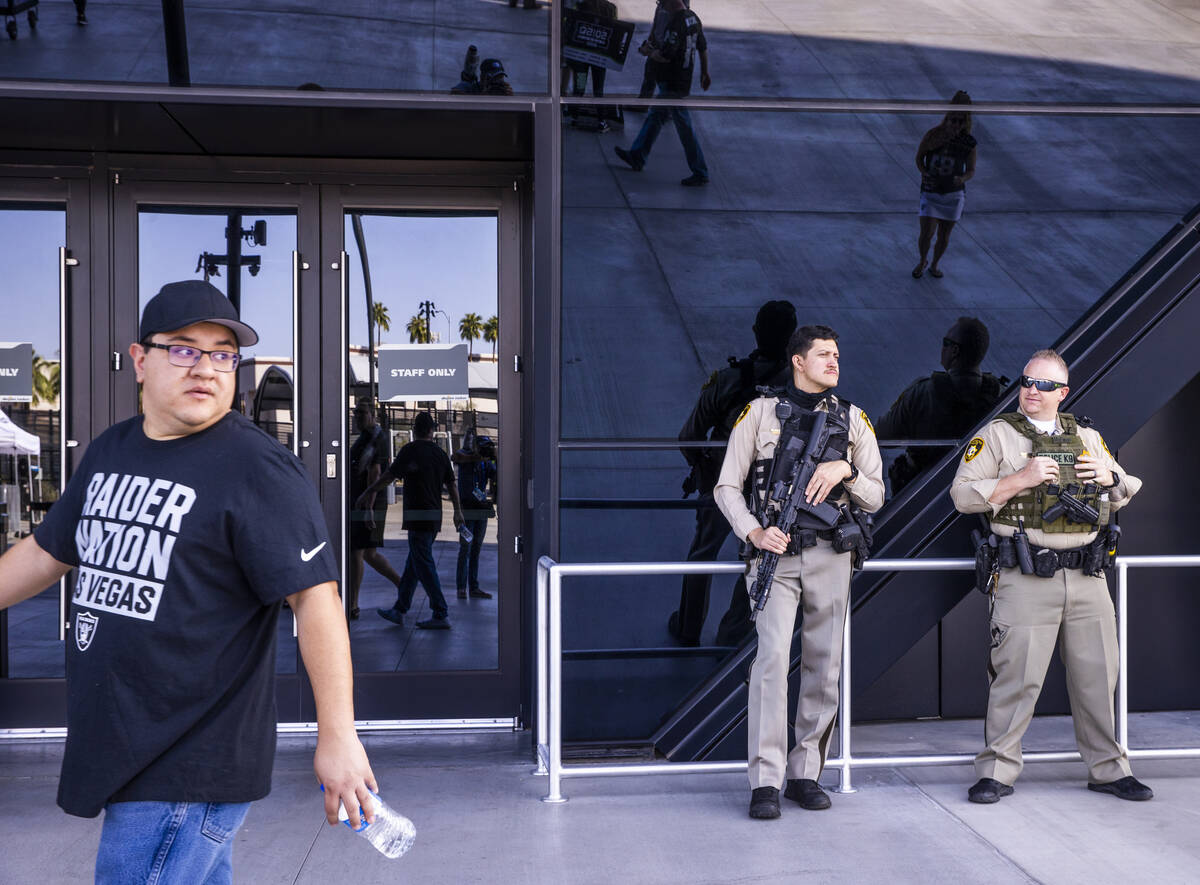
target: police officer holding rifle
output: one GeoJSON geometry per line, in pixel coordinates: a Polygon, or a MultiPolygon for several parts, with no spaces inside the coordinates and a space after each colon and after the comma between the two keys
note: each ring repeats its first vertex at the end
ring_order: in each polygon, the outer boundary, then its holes
{"type": "Polygon", "coordinates": [[[958,511],[985,514],[991,531],[986,538],[977,533],[977,584],[992,595],[990,681],[984,748],[974,760],[979,781],[968,790],[969,801],[988,805],[1015,792],[1012,786],[1022,769],[1021,739],[1030,722],[1056,640],[1061,646],[1077,743],[1089,771],[1089,789],[1140,802],[1153,798],[1152,790],[1132,777],[1127,755],[1115,740],[1113,696],[1119,666],[1114,610],[1104,573],[1115,559],[1118,530],[1110,516],[1140,490],[1141,481],[1121,469],[1088,419],[1057,411],[1069,391],[1067,365],[1053,350],[1035,352],[1020,377],[1019,411],[999,416],[967,445],[950,492],[958,511]]]}
{"type": "Polygon", "coordinates": [[[854,559],[864,557],[869,543],[869,515],[883,504],[882,462],[873,429],[861,409],[831,393],[839,379],[838,335],[832,328],[820,325],[798,327],[787,345],[793,371],[791,383],[749,403],[735,424],[714,493],[718,506],[747,548],[747,582],[758,635],[758,653],[751,672],[748,706],[748,757],[751,790],[750,817],[762,819],[779,818],[779,793],[786,780],[785,796],[812,811],[830,807],[830,799],[817,783],[824,764],[838,704],[842,640],[854,559]],[[787,679],[797,608],[803,605],[801,682],[795,720],[795,748],[787,752],[787,679]],[[742,488],[749,488],[749,504],[742,488]]]}

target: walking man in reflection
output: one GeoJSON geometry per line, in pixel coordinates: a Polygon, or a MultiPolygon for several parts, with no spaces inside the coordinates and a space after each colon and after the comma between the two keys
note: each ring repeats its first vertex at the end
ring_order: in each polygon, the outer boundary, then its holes
{"type": "Polygon", "coordinates": [[[451,459],[458,471],[458,495],[463,508],[463,529],[460,533],[458,557],[456,567],[457,598],[491,599],[493,594],[481,588],[479,578],[480,555],[490,519],[496,515],[495,507],[497,483],[496,446],[489,436],[477,436],[475,429],[465,432],[462,447],[452,455],[451,459]]]}
{"type": "Polygon", "coordinates": [[[969,801],[989,805],[1012,793],[1023,766],[1020,740],[1031,721],[1056,641],[1065,666],[1076,741],[1089,772],[1088,789],[1135,801],[1151,800],[1153,791],[1132,776],[1127,754],[1115,739],[1113,698],[1119,666],[1115,613],[1104,572],[1115,559],[1117,536],[1110,515],[1127,504],[1143,483],[1120,468],[1090,421],[1058,410],[1069,392],[1067,365],[1054,350],[1034,353],[1020,377],[1019,412],[1002,414],[968,443],[950,491],[959,512],[987,514],[997,549],[991,605],[990,682],[984,748],[974,760],[978,780],[968,791],[969,801]]]}
{"type": "Polygon", "coordinates": [[[837,332],[824,325],[798,327],[788,344],[793,376],[783,389],[749,403],[734,426],[715,491],[716,503],[748,550],[747,589],[755,582],[760,550],[780,555],[767,600],[757,618],[758,652],[751,670],[748,703],[748,753],[752,819],[779,818],[779,793],[786,780],[786,796],[810,811],[829,808],[831,800],[816,782],[822,772],[838,706],[843,631],[847,610],[855,547],[842,544],[868,527],[858,511],[875,512],[883,503],[882,462],[873,429],[862,410],[832,393],[840,374],[837,332]],[[802,508],[792,525],[775,526],[768,514],[778,453],[793,452],[798,444],[815,466],[803,488],[803,501],[816,512],[825,513],[824,503],[833,505],[832,525],[802,508]],[[788,753],[788,670],[797,610],[802,606],[802,665],[794,725],[795,747],[788,753]],[[752,508],[742,494],[748,482],[752,508]]]}
{"type": "MultiPolygon", "coordinates": [[[[401,577],[379,550],[383,547],[388,505],[386,495],[376,495],[373,510],[356,510],[352,508],[350,512],[350,567],[349,618],[353,620],[359,618],[359,594],[367,564],[399,589],[401,585],[401,577]]],[[[359,434],[349,452],[350,500],[353,504],[366,488],[377,479],[390,462],[387,433],[377,421],[374,408],[370,402],[363,400],[355,404],[354,421],[359,434]]]]}
{"type": "MultiPolygon", "coordinates": [[[[690,93],[696,55],[700,62],[700,85],[706,92],[711,86],[708,61],[707,43],[699,17],[684,5],[683,0],[663,0],[662,5],[670,14],[665,27],[661,45],[646,42],[644,50],[652,63],[660,98],[684,98],[690,93]]],[[[696,137],[689,111],[683,107],[656,107],[650,110],[642,127],[629,149],[614,147],[616,155],[635,171],[641,171],[657,137],[668,119],[672,120],[683,147],[691,175],[680,182],[686,187],[705,186],[710,178],[702,150],[696,137]]]]}
{"type": "Polygon", "coordinates": [[[335,825],[340,801],[354,823],[376,782],[354,727],[349,639],[337,590],[337,567],[315,489],[300,460],[232,408],[240,346],[256,344],[257,336],[220,291],[204,281],[168,283],[143,309],[139,341],[128,348],[141,390],[142,415],[118,423],[92,441],[62,496],[36,531],[0,558],[0,609],[30,597],[75,568],[67,647],[67,736],[57,802],[70,814],[104,818],[95,872],[96,883],[173,882],[231,883],[233,841],[252,801],[268,794],[276,740],[274,693],[277,623],[284,598],[295,615],[301,653],[313,688],[319,726],[313,770],[325,789],[325,817],[335,825]]]}
{"type": "Polygon", "coordinates": [[[403,446],[391,464],[355,501],[356,509],[371,510],[376,494],[398,479],[403,481],[403,527],[408,533],[408,554],[398,590],[397,602],[389,609],[377,609],[379,616],[401,626],[404,615],[410,608],[418,581],[424,587],[430,602],[432,616],[415,624],[420,629],[450,629],[447,603],[442,590],[434,556],[433,544],[442,522],[442,489],[446,490],[453,507],[453,521],[456,531],[463,525],[463,517],[450,458],[432,439],[436,424],[429,412],[421,412],[415,418],[412,429],[414,440],[403,446]]]}

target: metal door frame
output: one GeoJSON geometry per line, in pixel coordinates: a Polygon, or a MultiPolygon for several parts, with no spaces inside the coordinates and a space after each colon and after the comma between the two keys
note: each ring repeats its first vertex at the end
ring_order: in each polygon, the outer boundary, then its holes
{"type": "MultiPolygon", "coordinates": [[[[110,324],[109,373],[113,423],[137,414],[136,387],[126,349],[138,336],[138,218],[141,207],[155,205],[200,209],[238,206],[296,211],[293,378],[297,407],[293,415],[295,451],[314,480],[318,475],[317,451],[312,444],[318,435],[320,368],[316,360],[302,360],[300,354],[316,352],[319,333],[318,319],[321,291],[314,271],[319,239],[319,216],[316,190],[313,186],[254,182],[198,182],[187,176],[174,181],[157,176],[142,177],[134,170],[107,173],[107,183],[111,199],[113,226],[113,281],[110,324]],[[120,353],[120,368],[115,370],[112,357],[120,353]]],[[[307,675],[297,656],[296,674],[276,674],[275,691],[278,716],[281,722],[300,721],[304,698],[311,695],[307,675]]],[[[290,613],[284,611],[284,620],[290,620],[290,613]]]]}
{"type": "MultiPolygon", "coordinates": [[[[13,170],[0,170],[0,207],[35,204],[64,208],[65,241],[59,250],[60,278],[60,338],[65,338],[61,348],[60,431],[63,442],[61,467],[65,484],[92,435],[93,415],[107,406],[103,398],[91,397],[94,356],[97,348],[96,318],[91,296],[96,273],[92,260],[92,246],[97,232],[92,229],[91,194],[86,172],[79,170],[57,170],[53,178],[34,178],[11,174],[13,170]]],[[[65,725],[66,687],[63,678],[0,679],[0,728],[53,728],[65,725]]],[[[0,613],[0,662],[7,677],[7,610],[0,613]]],[[[58,641],[65,642],[61,603],[58,641]]]]}

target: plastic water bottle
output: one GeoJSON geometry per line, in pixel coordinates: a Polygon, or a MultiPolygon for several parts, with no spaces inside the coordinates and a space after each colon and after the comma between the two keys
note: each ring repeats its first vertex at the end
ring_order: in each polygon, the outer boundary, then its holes
{"type": "Polygon", "coordinates": [[[392,808],[375,793],[369,793],[374,804],[375,823],[368,823],[363,811],[360,807],[360,825],[356,830],[352,825],[343,804],[339,802],[338,817],[348,828],[362,836],[387,858],[399,858],[409,850],[415,841],[416,829],[412,821],[392,808]]]}

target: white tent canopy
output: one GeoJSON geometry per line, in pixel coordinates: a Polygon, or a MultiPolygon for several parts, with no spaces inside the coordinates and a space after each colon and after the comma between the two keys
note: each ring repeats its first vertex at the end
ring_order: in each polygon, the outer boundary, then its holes
{"type": "Polygon", "coordinates": [[[7,414],[0,410],[0,455],[27,455],[40,456],[40,441],[37,436],[26,431],[14,424],[7,414]]]}

